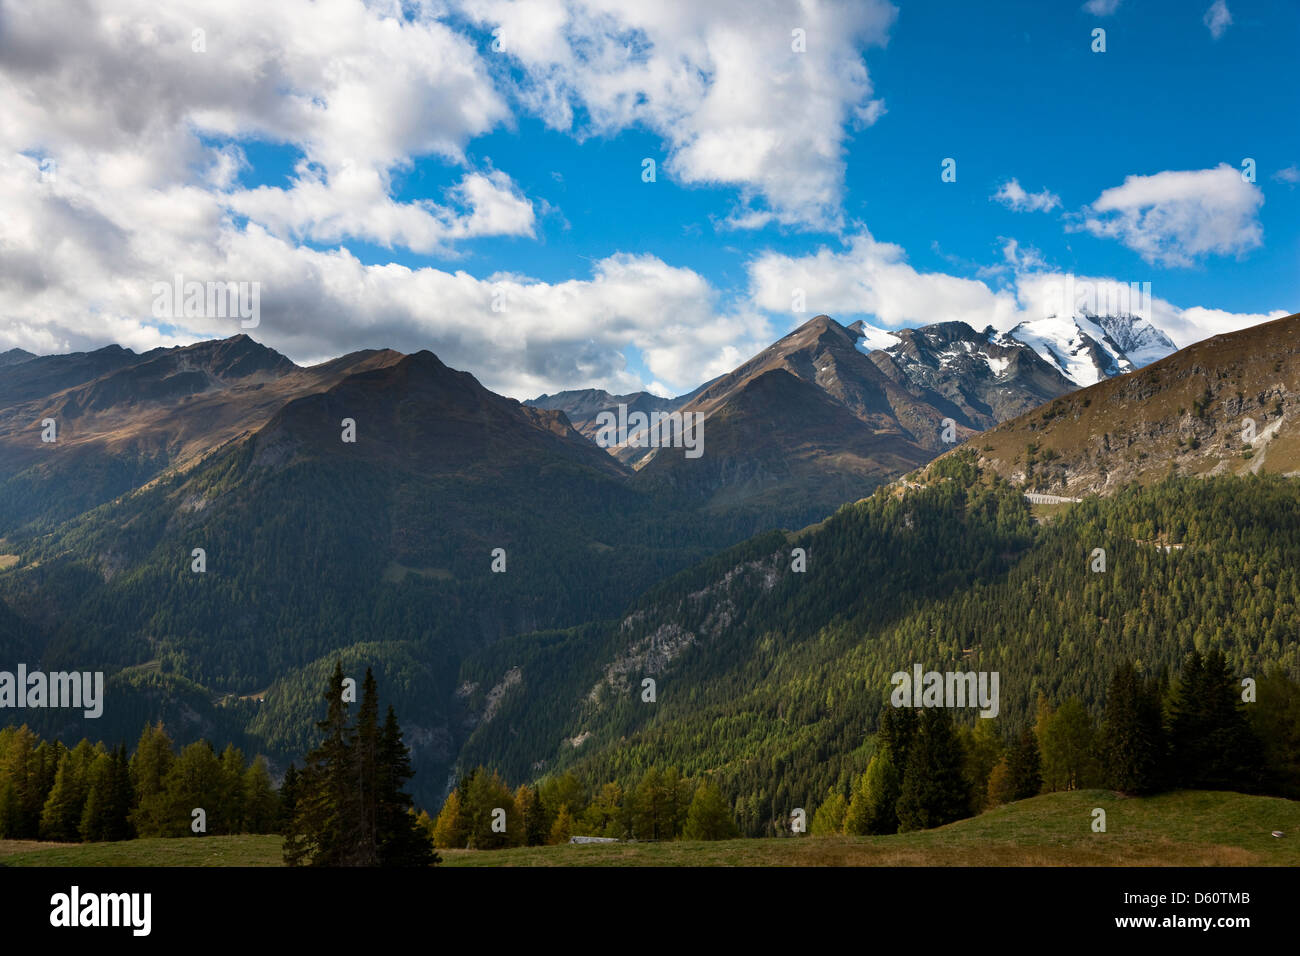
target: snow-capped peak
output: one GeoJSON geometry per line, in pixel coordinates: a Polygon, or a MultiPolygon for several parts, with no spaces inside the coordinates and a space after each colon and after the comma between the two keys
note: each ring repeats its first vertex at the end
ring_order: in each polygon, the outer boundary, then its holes
{"type": "Polygon", "coordinates": [[[1158,360],[1177,350],[1173,341],[1146,319],[1128,314],[1100,316],[1084,314],[1070,317],[1056,316],[1022,322],[1010,331],[1010,336],[1032,347],[1042,358],[1059,369],[1063,375],[1080,386],[1089,386],[1105,378],[1129,372],[1158,360]]]}
{"type": "Polygon", "coordinates": [[[872,326],[863,321],[858,321],[849,327],[850,331],[856,333],[859,337],[856,343],[857,350],[867,353],[873,350],[881,350],[888,349],[899,344],[901,339],[892,332],[872,326]]]}
{"type": "Polygon", "coordinates": [[[1135,368],[1140,368],[1177,351],[1177,346],[1167,335],[1148,320],[1140,316],[1125,314],[1090,317],[1111,339],[1126,356],[1135,368]]]}

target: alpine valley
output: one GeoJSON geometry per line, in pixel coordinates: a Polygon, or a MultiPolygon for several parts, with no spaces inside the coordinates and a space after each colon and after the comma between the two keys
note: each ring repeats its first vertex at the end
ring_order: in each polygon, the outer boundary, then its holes
{"type": "MultiPolygon", "coordinates": [[[[1300,622],[1300,497],[1288,476],[1299,469],[1300,315],[1175,350],[1165,333],[1135,316],[1081,316],[1025,322],[1005,334],[952,321],[893,331],[816,316],[735,369],[678,398],[580,389],[520,402],[493,393],[428,352],[363,351],[304,368],[244,335],[140,354],[118,347],[65,355],[0,354],[0,659],[41,669],[107,672],[101,738],[132,742],[147,721],[162,719],[176,739],[219,738],[268,756],[277,772],[311,746],[320,690],[338,659],[348,674],[371,669],[399,712],[414,756],[416,801],[434,811],[462,773],[484,764],[516,784],[566,770],[590,787],[661,765],[714,778],[750,834],[862,775],[893,672],[923,666],[1001,672],[1001,721],[1013,730],[1031,719],[1035,699],[1075,696],[1097,713],[1110,672],[1122,658],[1166,668],[1215,641],[1237,672],[1300,666],[1292,636],[1300,622]],[[701,416],[705,453],[692,459],[679,448],[597,447],[599,417],[619,409],[701,416]],[[1024,498],[1027,490],[1084,500],[1047,514],[1024,498]],[[1090,576],[1086,556],[1100,546],[1119,574],[1090,576]],[[640,695],[644,678],[658,682],[653,706],[640,695]]],[[[54,709],[22,715],[44,735],[80,738],[85,728],[54,709]]]]}

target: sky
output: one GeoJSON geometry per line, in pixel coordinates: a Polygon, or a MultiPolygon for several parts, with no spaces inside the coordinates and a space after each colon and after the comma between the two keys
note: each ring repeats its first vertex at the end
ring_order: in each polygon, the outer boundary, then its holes
{"type": "Polygon", "coordinates": [[[1296,0],[1064,0],[799,2],[795,0],[449,0],[445,2],[0,0],[0,350],[79,351],[116,343],[139,351],[245,332],[303,365],[363,348],[428,349],[496,391],[521,399],[575,387],[680,394],[733,367],[818,313],[889,329],[952,320],[1003,330],[1053,311],[1051,292],[1067,273],[1098,288],[1150,282],[1150,318],[1180,346],[1300,309],[1300,87],[1289,74],[1300,26],[1296,0]],[[176,279],[257,289],[255,323],[159,301],[176,279]]]}

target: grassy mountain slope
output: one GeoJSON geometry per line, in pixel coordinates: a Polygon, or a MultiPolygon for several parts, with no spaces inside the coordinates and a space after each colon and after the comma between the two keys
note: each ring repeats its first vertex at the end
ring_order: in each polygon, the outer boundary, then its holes
{"type": "Polygon", "coordinates": [[[1065,396],[976,437],[967,444],[979,450],[981,464],[1034,490],[1073,497],[1089,494],[1109,494],[1135,481],[1150,482],[1168,475],[1296,474],[1300,465],[1300,313],[1231,333],[1206,339],[1131,374],[1107,380],[1065,396]]]}

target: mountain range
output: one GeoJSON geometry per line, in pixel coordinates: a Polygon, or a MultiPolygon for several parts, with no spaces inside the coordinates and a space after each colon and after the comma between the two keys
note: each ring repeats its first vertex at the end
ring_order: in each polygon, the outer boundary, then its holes
{"type": "MultiPolygon", "coordinates": [[[[280,769],[309,745],[319,686],[338,657],[351,672],[372,667],[402,714],[420,774],[416,794],[433,801],[465,760],[488,759],[518,774],[604,753],[647,715],[600,703],[642,671],[667,674],[697,653],[750,655],[745,682],[768,660],[760,632],[739,628],[749,603],[777,601],[799,641],[846,615],[890,616],[1000,567],[1024,546],[1024,500],[1002,489],[980,506],[1005,510],[1009,524],[995,531],[942,505],[895,510],[900,476],[997,475],[1062,492],[1087,490],[1084,453],[1065,442],[1065,408],[1096,415],[1117,396],[1137,404],[1162,382],[1205,381],[1215,413],[1258,412],[1260,430],[1272,429],[1270,379],[1291,372],[1291,319],[1235,334],[1226,352],[1190,350],[1081,390],[1029,342],[952,321],[888,334],[819,315],[729,373],[678,399],[573,391],[523,404],[495,394],[427,352],[363,351],[305,368],[245,336],[138,354],[117,348],[39,357],[15,350],[0,356],[0,658],[44,666],[108,671],[110,699],[97,735],[132,739],[144,721],[162,718],[180,739],[225,738],[270,755],[280,769]],[[693,460],[676,448],[597,447],[596,416],[620,403],[641,411],[703,415],[704,454],[693,460]],[[829,538],[803,528],[864,497],[883,502],[866,522],[836,517],[829,538]],[[791,542],[802,542],[821,582],[802,596],[788,570],[791,542]],[[1015,460],[1049,447],[1060,457],[1021,478],[1015,460]],[[918,542],[933,558],[889,566],[918,542]],[[573,714],[573,695],[593,701],[594,715],[573,714]],[[944,431],[966,446],[917,471],[951,447],[944,431]],[[836,580],[825,568],[859,568],[836,580]],[[41,440],[52,418],[56,440],[41,440]]],[[[1132,406],[1128,417],[1096,422],[1112,445],[1164,435],[1132,406]]],[[[79,736],[85,729],[49,710],[29,717],[45,733],[79,736]]],[[[1286,433],[1278,427],[1264,437],[1270,462],[1280,461],[1286,433]]],[[[696,688],[701,701],[727,694],[725,682],[696,688]]],[[[1105,336],[1117,349],[1124,329],[1114,323],[1105,336]]]]}

